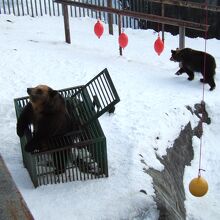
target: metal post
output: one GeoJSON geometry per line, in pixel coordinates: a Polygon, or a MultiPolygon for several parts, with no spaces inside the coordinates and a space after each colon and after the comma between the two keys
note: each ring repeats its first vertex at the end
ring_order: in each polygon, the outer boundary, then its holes
{"type": "Polygon", "coordinates": [[[65,31],[65,35],[66,43],[69,43],[70,45],[71,41],[70,34],[69,21],[68,8],[67,4],[62,4],[63,8],[64,24],[65,31]]]}
{"type": "MultiPolygon", "coordinates": [[[[108,13],[108,20],[109,30],[109,34],[113,35],[113,15],[110,13],[108,13]]],[[[111,8],[112,8],[112,0],[107,0],[107,6],[111,8]]]]}
{"type": "Polygon", "coordinates": [[[181,26],[179,28],[179,49],[181,49],[185,48],[185,27],[181,26]]]}
{"type": "MultiPolygon", "coordinates": [[[[164,42],[165,37],[164,34],[164,24],[162,24],[162,41],[164,42]]],[[[161,7],[162,7],[161,11],[162,9],[162,17],[164,17],[164,5],[163,3],[161,7]]]]}
{"type": "MultiPolygon", "coordinates": [[[[121,33],[121,16],[122,15],[118,14],[118,27],[119,37],[121,33]]],[[[119,52],[122,57],[122,49],[119,45],[119,52]]]]}

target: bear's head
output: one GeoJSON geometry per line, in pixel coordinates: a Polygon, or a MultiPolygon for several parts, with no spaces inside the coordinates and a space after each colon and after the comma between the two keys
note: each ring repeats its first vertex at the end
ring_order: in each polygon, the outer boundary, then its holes
{"type": "Polygon", "coordinates": [[[171,50],[171,55],[170,60],[176,62],[181,62],[182,61],[182,57],[180,51],[182,51],[178,48],[175,50],[171,50]]]}
{"type": "Polygon", "coordinates": [[[46,85],[38,85],[38,86],[31,88],[27,88],[27,92],[29,96],[33,109],[36,113],[38,112],[40,113],[45,112],[58,111],[63,105],[63,99],[62,99],[60,94],[55,90],[46,85]]]}

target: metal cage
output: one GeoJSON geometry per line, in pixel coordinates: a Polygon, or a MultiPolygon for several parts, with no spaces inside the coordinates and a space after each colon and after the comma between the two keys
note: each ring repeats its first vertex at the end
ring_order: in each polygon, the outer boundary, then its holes
{"type": "MultiPolygon", "coordinates": [[[[107,111],[111,111],[120,100],[107,69],[105,69],[85,85],[59,90],[59,92],[64,98],[71,117],[79,121],[81,125],[79,130],[70,132],[64,135],[50,138],[46,143],[46,148],[40,152],[28,153],[24,150],[24,148],[27,142],[33,135],[32,130],[30,125],[24,136],[20,139],[23,161],[24,165],[27,169],[35,187],[42,185],[80,180],[94,179],[97,178],[108,177],[108,168],[107,153],[106,138],[97,118],[107,111]]],[[[15,109],[17,118],[29,101],[28,96],[14,99],[15,109]]]]}

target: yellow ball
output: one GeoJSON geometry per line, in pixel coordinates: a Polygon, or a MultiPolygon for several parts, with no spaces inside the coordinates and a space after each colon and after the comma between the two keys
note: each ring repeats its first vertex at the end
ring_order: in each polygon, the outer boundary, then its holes
{"type": "Polygon", "coordinates": [[[189,185],[189,190],[192,195],[196,197],[201,197],[205,195],[207,193],[208,189],[208,184],[206,180],[203,177],[199,176],[196,178],[192,179],[189,185]]]}

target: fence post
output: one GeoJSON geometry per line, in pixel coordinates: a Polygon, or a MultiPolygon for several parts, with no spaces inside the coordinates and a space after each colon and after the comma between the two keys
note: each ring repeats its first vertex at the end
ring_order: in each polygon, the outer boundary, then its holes
{"type": "MultiPolygon", "coordinates": [[[[165,27],[164,26],[166,25],[162,24],[162,41],[164,42],[165,37],[164,34],[164,29],[165,27]]],[[[162,17],[164,17],[164,5],[163,3],[161,7],[163,8],[161,8],[162,12],[162,17]]]]}
{"type": "Polygon", "coordinates": [[[64,21],[65,35],[66,43],[72,44],[71,43],[70,33],[69,22],[68,7],[66,4],[62,4],[63,11],[64,21]]]}
{"type": "MultiPolygon", "coordinates": [[[[185,48],[185,27],[181,26],[179,26],[179,49],[181,49],[185,48]]],[[[182,63],[180,61],[179,65],[180,69],[182,67],[182,63]]]]}
{"type": "MultiPolygon", "coordinates": [[[[118,27],[119,37],[121,33],[121,16],[122,15],[118,14],[118,27]]],[[[122,57],[122,49],[119,44],[119,52],[122,57]]]]}
{"type": "Polygon", "coordinates": [[[181,49],[185,48],[185,27],[181,26],[179,28],[179,49],[181,49]]]}
{"type": "MultiPolygon", "coordinates": [[[[108,13],[108,20],[109,30],[109,34],[113,35],[113,17],[111,13],[108,13]]],[[[112,0],[107,0],[107,6],[111,8],[112,8],[112,0]]]]}

